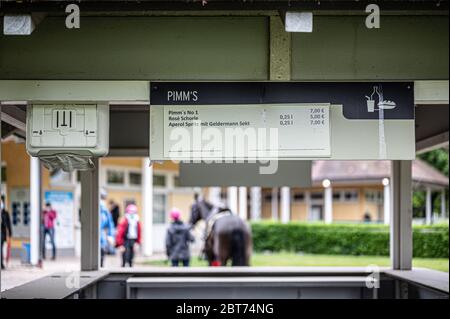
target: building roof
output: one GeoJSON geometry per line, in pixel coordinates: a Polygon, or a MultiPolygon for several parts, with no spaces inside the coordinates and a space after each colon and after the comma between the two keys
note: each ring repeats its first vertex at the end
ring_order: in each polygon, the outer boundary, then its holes
{"type": "MultiPolygon", "coordinates": [[[[379,181],[380,185],[382,179],[390,176],[391,168],[391,161],[314,161],[312,168],[312,177],[313,183],[321,183],[325,178],[335,182],[345,182],[368,181],[379,181]]],[[[413,181],[417,184],[432,184],[430,185],[449,187],[449,178],[422,160],[416,159],[412,165],[412,175],[413,181]]]]}

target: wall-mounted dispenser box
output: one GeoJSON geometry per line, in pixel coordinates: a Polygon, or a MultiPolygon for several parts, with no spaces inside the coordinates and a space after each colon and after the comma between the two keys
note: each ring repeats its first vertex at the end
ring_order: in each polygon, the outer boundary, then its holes
{"type": "Polygon", "coordinates": [[[44,160],[56,155],[60,158],[71,156],[72,158],[83,157],[101,157],[107,155],[109,148],[109,105],[106,103],[45,103],[41,102],[30,104],[27,109],[27,135],[26,144],[28,153],[32,156],[39,157],[44,160]]]}

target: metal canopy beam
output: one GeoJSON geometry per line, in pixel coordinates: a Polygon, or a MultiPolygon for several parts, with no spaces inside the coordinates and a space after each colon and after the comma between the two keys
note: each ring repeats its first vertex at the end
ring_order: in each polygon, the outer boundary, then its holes
{"type": "MultiPolygon", "coordinates": [[[[58,81],[46,80],[42,81],[24,80],[0,80],[0,101],[111,101],[111,106],[110,156],[148,156],[149,128],[148,118],[149,90],[149,81],[58,81]],[[124,118],[127,125],[127,134],[121,134],[124,127],[124,118]]],[[[415,81],[416,125],[416,151],[421,152],[445,145],[448,141],[448,118],[449,114],[448,99],[448,81],[415,81]]],[[[9,125],[17,127],[24,133],[25,125],[25,106],[17,106],[12,103],[4,104],[3,121],[9,125]]],[[[289,80],[288,76],[282,75],[281,79],[289,80]]],[[[274,70],[282,70],[274,65],[274,70]]],[[[276,20],[277,16],[272,22],[282,23],[276,20]]],[[[280,78],[274,75],[275,80],[280,78]]]]}
{"type": "Polygon", "coordinates": [[[438,81],[415,81],[414,87],[415,101],[416,105],[429,105],[433,104],[440,105],[449,105],[449,80],[440,80],[438,81]]]}
{"type": "MultiPolygon", "coordinates": [[[[0,101],[105,101],[109,101],[113,104],[123,105],[122,109],[127,108],[133,108],[137,105],[141,104],[148,105],[149,101],[149,81],[97,80],[83,80],[79,81],[75,80],[0,80],[0,101]]],[[[414,81],[415,91],[415,105],[428,106],[429,105],[440,106],[449,104],[449,81],[414,81]]],[[[285,48],[279,48],[274,47],[271,49],[281,50],[282,55],[286,56],[285,48]]],[[[275,25],[277,19],[272,19],[275,25]]]]}
{"type": "Polygon", "coordinates": [[[113,101],[125,103],[148,102],[149,98],[149,81],[76,81],[72,80],[66,81],[59,81],[49,80],[39,81],[27,80],[23,81],[19,80],[0,80],[0,101],[109,101],[113,101]]]}

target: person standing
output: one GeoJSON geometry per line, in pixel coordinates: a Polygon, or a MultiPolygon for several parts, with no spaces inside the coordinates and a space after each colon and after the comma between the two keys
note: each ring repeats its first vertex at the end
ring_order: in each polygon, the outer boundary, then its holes
{"type": "Polygon", "coordinates": [[[179,265],[180,261],[184,267],[188,267],[190,263],[190,255],[189,244],[194,241],[194,238],[190,231],[190,227],[184,224],[181,220],[181,212],[175,208],[171,211],[170,215],[172,222],[167,232],[166,239],[166,252],[169,260],[170,260],[173,267],[177,267],[179,265]]]}
{"type": "Polygon", "coordinates": [[[141,241],[141,226],[140,224],[137,206],[135,204],[131,204],[126,207],[125,215],[119,224],[117,231],[116,238],[116,247],[121,247],[122,253],[122,267],[125,267],[127,263],[131,267],[133,266],[134,250],[136,245],[140,245],[141,241]]]}
{"type": "Polygon", "coordinates": [[[52,260],[56,260],[56,255],[55,232],[55,221],[57,217],[57,213],[52,207],[50,202],[45,203],[45,208],[43,212],[43,231],[42,252],[42,256],[45,261],[46,257],[46,240],[48,234],[52,248],[52,260]]]}
{"type": "Polygon", "coordinates": [[[115,229],[111,214],[108,209],[106,205],[107,192],[103,188],[100,192],[100,245],[101,253],[100,266],[103,267],[104,263],[104,258],[105,254],[107,254],[111,247],[114,247],[114,237],[115,229]]]}
{"type": "Polygon", "coordinates": [[[114,227],[118,228],[118,223],[120,216],[120,209],[117,203],[112,199],[109,202],[110,213],[111,213],[114,225],[114,227]]]}
{"type": "Polygon", "coordinates": [[[4,196],[1,196],[1,244],[0,248],[1,252],[1,269],[5,269],[5,267],[3,257],[3,249],[5,242],[9,242],[7,241],[12,237],[12,233],[11,220],[9,214],[5,209],[4,196]]]}

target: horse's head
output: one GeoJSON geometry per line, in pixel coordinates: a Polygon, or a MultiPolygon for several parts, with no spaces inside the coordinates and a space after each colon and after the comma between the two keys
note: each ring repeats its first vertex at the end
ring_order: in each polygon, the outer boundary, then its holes
{"type": "Polygon", "coordinates": [[[191,212],[190,221],[189,221],[191,225],[195,225],[196,223],[202,219],[201,211],[200,210],[199,204],[200,203],[196,202],[192,205],[191,210],[191,212]]]}
{"type": "Polygon", "coordinates": [[[212,205],[203,199],[199,199],[192,205],[191,210],[190,223],[191,225],[195,225],[196,223],[202,219],[206,219],[209,215],[213,207],[213,205],[212,205]]]}

